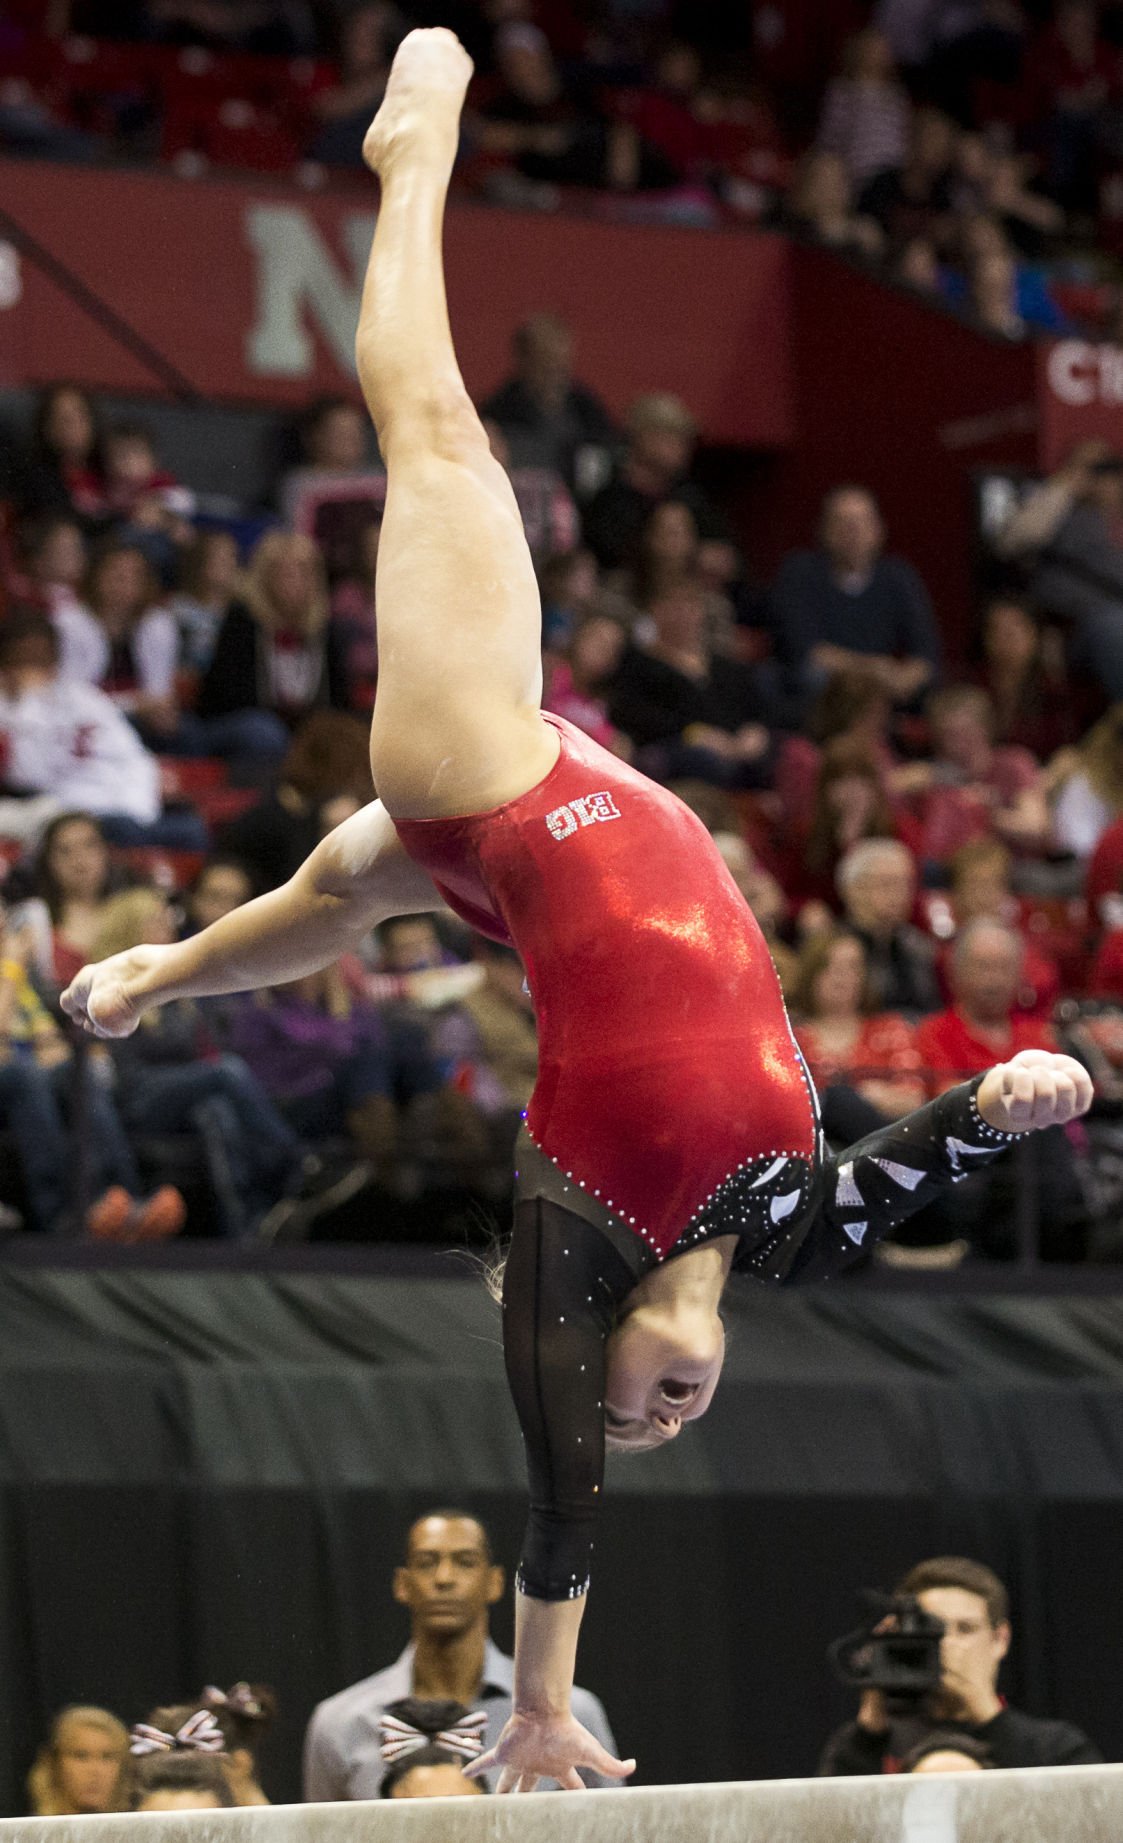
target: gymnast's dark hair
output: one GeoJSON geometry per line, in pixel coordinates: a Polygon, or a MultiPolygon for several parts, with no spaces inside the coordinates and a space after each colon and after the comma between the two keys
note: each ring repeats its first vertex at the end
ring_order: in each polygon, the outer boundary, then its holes
{"type": "Polygon", "coordinates": [[[162,1792],[195,1792],[210,1793],[221,1808],[233,1808],[236,1803],[223,1763],[224,1755],[181,1751],[165,1751],[144,1757],[134,1763],[131,1807],[135,1812],[147,1797],[162,1792]]]}
{"type": "MultiPolygon", "coordinates": [[[[467,1706],[453,1700],[435,1700],[407,1697],[388,1705],[382,1713],[407,1723],[422,1734],[433,1737],[450,1728],[471,1712],[467,1706]]],[[[427,1744],[402,1755],[387,1768],[379,1787],[379,1798],[392,1798],[396,1786],[416,1768],[449,1765],[462,1769],[465,1762],[461,1756],[431,1740],[427,1744]]],[[[476,1782],[480,1791],[486,1792],[488,1788],[481,1779],[476,1782]]]]}

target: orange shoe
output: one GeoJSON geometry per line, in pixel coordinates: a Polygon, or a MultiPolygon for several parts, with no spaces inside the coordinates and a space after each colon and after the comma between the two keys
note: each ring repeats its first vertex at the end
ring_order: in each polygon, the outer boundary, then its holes
{"type": "Polygon", "coordinates": [[[86,1217],[86,1229],[94,1239],[109,1241],[122,1241],[127,1239],[134,1208],[133,1201],[123,1186],[113,1185],[88,1209],[86,1217]]]}
{"type": "Polygon", "coordinates": [[[178,1235],[184,1227],[187,1213],[185,1201],[180,1192],[171,1185],[163,1185],[144,1202],[134,1205],[135,1214],[132,1226],[132,1238],[138,1240],[164,1240],[178,1235]]]}

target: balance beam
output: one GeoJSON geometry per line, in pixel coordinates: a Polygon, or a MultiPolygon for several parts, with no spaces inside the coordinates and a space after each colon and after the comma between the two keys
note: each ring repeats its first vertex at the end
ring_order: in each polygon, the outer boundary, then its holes
{"type": "Polygon", "coordinates": [[[0,1820],[0,1843],[335,1843],[647,1843],[1120,1843],[1123,1838],[1123,1766],[1089,1766],[904,1777],[822,1779],[639,1788],[627,1791],[311,1805],[200,1812],[0,1820]]]}

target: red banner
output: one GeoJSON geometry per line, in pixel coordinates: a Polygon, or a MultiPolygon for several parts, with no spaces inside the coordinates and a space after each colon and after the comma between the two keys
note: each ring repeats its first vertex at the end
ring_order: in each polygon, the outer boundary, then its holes
{"type": "Polygon", "coordinates": [[[1070,338],[1037,347],[1037,391],[1039,408],[1038,463],[1044,469],[1053,469],[1076,443],[1091,438],[1101,438],[1123,453],[1123,348],[1110,344],[1070,338]]]}
{"type": "MultiPolygon", "coordinates": [[[[352,349],[362,278],[374,223],[375,189],[314,197],[294,188],[0,162],[0,202],[16,223],[207,398],[296,403],[353,384],[352,349]]],[[[510,332],[524,316],[547,307],[564,313],[576,330],[579,371],[618,412],[639,392],[659,387],[682,395],[711,441],[768,449],[786,445],[792,434],[788,247],[770,234],[628,226],[459,206],[449,214],[446,243],[451,313],[466,382],[479,397],[508,371],[510,332]]],[[[0,256],[0,382],[24,385],[77,374],[93,387],[144,392],[163,387],[154,367],[126,345],[33,258],[9,249],[0,256]]]]}

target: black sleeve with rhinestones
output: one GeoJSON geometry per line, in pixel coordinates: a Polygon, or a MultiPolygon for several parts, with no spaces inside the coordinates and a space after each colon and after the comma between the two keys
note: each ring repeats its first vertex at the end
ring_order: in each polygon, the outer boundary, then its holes
{"type": "Polygon", "coordinates": [[[606,1343],[620,1303],[637,1281],[624,1258],[593,1225],[538,1196],[518,1202],[503,1287],[504,1349],[507,1375],[525,1441],[530,1499],[529,1522],[516,1584],[521,1592],[545,1601],[575,1598],[587,1591],[596,1518],[603,1478],[605,1447],[604,1414],[606,1343]]]}
{"type": "Polygon", "coordinates": [[[855,1262],[868,1247],[942,1195],[950,1187],[991,1162],[1023,1135],[1003,1133],[984,1123],[976,1104],[981,1077],[953,1088],[933,1102],[871,1134],[836,1157],[825,1160],[818,1177],[819,1203],[786,1277],[786,1283],[806,1283],[831,1276],[855,1262]]]}

